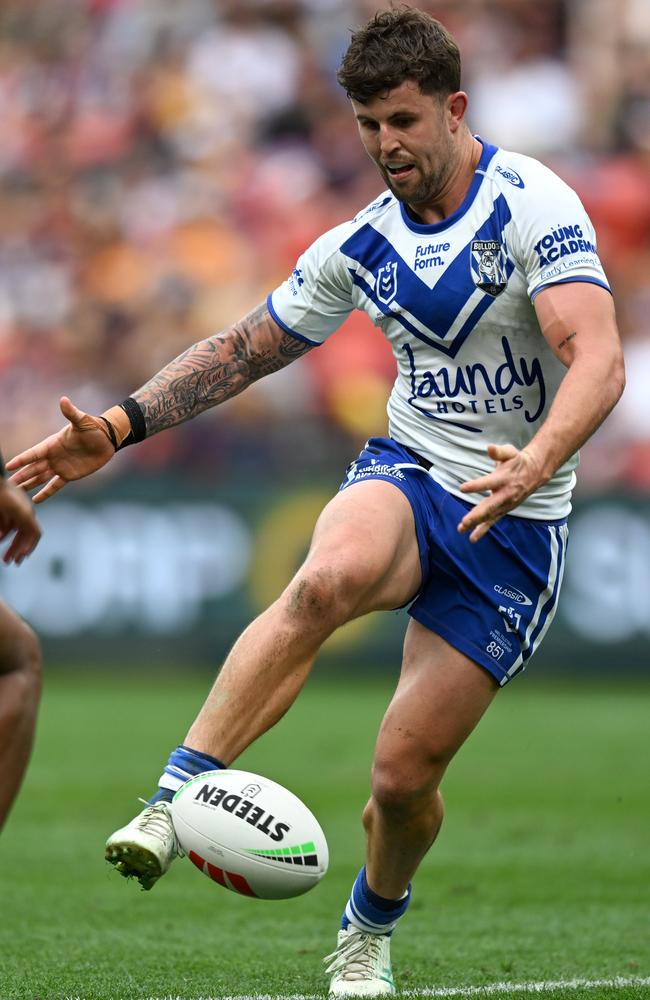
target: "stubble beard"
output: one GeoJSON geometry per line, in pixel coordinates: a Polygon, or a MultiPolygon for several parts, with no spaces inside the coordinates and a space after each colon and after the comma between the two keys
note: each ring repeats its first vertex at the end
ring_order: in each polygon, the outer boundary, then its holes
{"type": "Polygon", "coordinates": [[[394,186],[390,175],[384,168],[380,168],[383,177],[393,195],[399,202],[412,206],[417,213],[419,206],[435,203],[443,190],[452,171],[452,166],[450,162],[435,171],[430,171],[423,175],[416,187],[407,192],[394,186]]]}
{"type": "Polygon", "coordinates": [[[434,173],[432,172],[425,174],[416,188],[408,193],[395,188],[391,182],[390,176],[387,177],[388,184],[393,194],[397,200],[403,203],[412,205],[416,210],[418,206],[435,200],[436,195],[442,190],[448,172],[441,170],[434,173]]]}
{"type": "Polygon", "coordinates": [[[384,168],[380,168],[389,188],[397,200],[412,207],[417,212],[419,206],[424,206],[435,203],[441,195],[447,183],[455,168],[455,158],[456,154],[452,143],[448,142],[441,156],[441,166],[437,169],[424,173],[421,167],[415,166],[422,174],[422,178],[416,188],[408,193],[393,186],[391,176],[384,168]]]}

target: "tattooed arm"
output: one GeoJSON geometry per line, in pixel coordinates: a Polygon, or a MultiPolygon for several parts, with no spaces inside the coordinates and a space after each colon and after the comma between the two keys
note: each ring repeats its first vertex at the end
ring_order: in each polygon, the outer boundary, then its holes
{"type": "MultiPolygon", "coordinates": [[[[148,436],[183,422],[241,392],[253,382],[284,367],[310,350],[312,346],[284,332],[272,318],[266,305],[262,304],[228,330],[196,343],[171,362],[132,395],[143,412],[148,436]]],[[[130,427],[123,411],[114,406],[104,415],[114,424],[120,441],[129,431],[130,427]]]]}
{"type": "MultiPolygon", "coordinates": [[[[311,345],[286,334],[272,318],[265,304],[261,305],[228,330],[196,343],[167,365],[133,395],[144,416],[147,436],[181,423],[241,392],[254,381],[284,367],[311,349],[311,345]]],[[[47,499],[69,482],[85,477],[105,465],[115,452],[115,444],[120,444],[131,431],[130,419],[120,406],[112,407],[101,416],[87,414],[75,407],[67,397],[62,397],[60,405],[62,413],[69,422],[62,430],[7,462],[13,482],[27,489],[42,487],[33,499],[36,504],[47,499]]]]}

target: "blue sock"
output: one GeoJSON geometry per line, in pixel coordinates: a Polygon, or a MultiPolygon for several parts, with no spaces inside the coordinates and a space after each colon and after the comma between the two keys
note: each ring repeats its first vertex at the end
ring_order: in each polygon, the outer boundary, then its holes
{"type": "Polygon", "coordinates": [[[184,745],[180,745],[171,754],[159,781],[159,788],[149,800],[149,804],[154,804],[161,801],[171,801],[177,790],[190,778],[203,772],[218,769],[225,769],[226,765],[219,760],[209,755],[193,749],[184,745]]]}
{"type": "Polygon", "coordinates": [[[368,886],[365,865],[360,871],[355,882],[343,915],[341,925],[342,929],[347,929],[350,924],[367,933],[391,935],[399,919],[405,912],[409,904],[411,896],[411,887],[410,883],[404,896],[397,900],[387,899],[378,895],[368,886]]]}

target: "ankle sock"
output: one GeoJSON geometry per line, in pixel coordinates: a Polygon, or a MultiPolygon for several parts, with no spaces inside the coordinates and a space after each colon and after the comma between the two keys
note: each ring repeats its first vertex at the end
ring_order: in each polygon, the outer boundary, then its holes
{"type": "Polygon", "coordinates": [[[350,924],[367,933],[391,935],[399,919],[405,912],[409,904],[411,896],[411,887],[410,883],[403,897],[397,900],[384,898],[373,891],[367,884],[365,864],[360,871],[355,882],[343,915],[341,925],[342,929],[346,929],[350,924]]]}
{"type": "Polygon", "coordinates": [[[171,754],[159,780],[159,788],[149,800],[149,804],[154,804],[161,801],[171,801],[177,790],[190,778],[203,772],[218,769],[225,769],[226,765],[218,759],[184,745],[180,745],[171,754]]]}

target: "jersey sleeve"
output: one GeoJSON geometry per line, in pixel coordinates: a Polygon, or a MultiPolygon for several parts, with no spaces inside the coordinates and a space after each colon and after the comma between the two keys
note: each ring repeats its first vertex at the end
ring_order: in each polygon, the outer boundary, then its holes
{"type": "Polygon", "coordinates": [[[345,223],[326,233],[314,242],[298,260],[289,278],[268,296],[267,305],[274,320],[288,333],[310,344],[319,345],[342,324],[354,308],[351,295],[352,281],[342,261],[339,249],[349,230],[349,224],[345,223]]]}
{"type": "Polygon", "coordinates": [[[516,192],[516,204],[510,204],[513,210],[514,234],[512,248],[516,261],[524,272],[531,301],[545,286],[565,282],[590,282],[611,290],[598,256],[594,228],[577,194],[553,172],[540,166],[540,172],[526,192],[516,192]]]}

